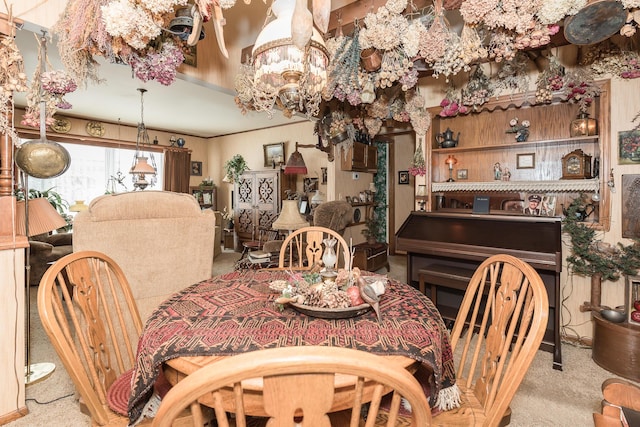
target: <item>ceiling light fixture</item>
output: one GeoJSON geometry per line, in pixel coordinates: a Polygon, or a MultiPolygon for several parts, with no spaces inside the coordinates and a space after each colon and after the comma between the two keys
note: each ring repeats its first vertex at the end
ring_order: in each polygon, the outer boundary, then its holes
{"type": "Polygon", "coordinates": [[[136,150],[130,172],[133,176],[134,191],[138,189],[143,190],[148,186],[154,186],[157,180],[157,168],[153,154],[150,151],[148,157],[144,155],[144,145],[149,146],[149,137],[144,122],[144,103],[143,98],[144,94],[147,90],[143,88],[137,88],[141,95],[141,121],[138,125],[138,130],[136,144],[136,150]],[[147,163],[150,159],[151,164],[147,163]]]}
{"type": "Polygon", "coordinates": [[[321,94],[327,82],[327,69],[329,55],[323,39],[319,32],[313,27],[311,38],[304,51],[295,46],[292,39],[292,20],[296,0],[275,0],[271,8],[276,18],[265,26],[257,37],[252,53],[254,68],[254,100],[270,100],[262,105],[262,109],[267,110],[271,109],[277,98],[283,107],[288,110],[303,112],[310,116],[317,115],[321,99],[321,94]]]}

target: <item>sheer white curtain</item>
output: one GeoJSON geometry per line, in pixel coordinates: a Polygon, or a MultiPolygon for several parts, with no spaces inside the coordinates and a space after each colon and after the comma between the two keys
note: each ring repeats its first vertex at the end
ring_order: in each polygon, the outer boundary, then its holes
{"type": "MultiPolygon", "coordinates": [[[[29,178],[29,189],[47,190],[52,188],[58,193],[71,205],[77,200],[84,200],[86,204],[96,197],[112,191],[118,192],[133,191],[132,177],[128,173],[132,165],[135,149],[113,148],[65,143],[60,143],[70,152],[71,162],[69,169],[59,177],[46,179],[29,178]],[[116,181],[121,178],[120,183],[116,181]]],[[[158,169],[158,180],[156,185],[149,189],[156,190],[162,190],[163,174],[163,165],[164,161],[162,153],[154,153],[155,158],[158,169]]]]}

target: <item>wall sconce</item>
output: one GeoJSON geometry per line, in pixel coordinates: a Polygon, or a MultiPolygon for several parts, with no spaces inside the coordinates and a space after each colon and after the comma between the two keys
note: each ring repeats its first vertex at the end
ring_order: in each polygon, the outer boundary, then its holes
{"type": "Polygon", "coordinates": [[[421,211],[425,211],[425,206],[427,199],[428,201],[428,196],[426,190],[426,185],[419,185],[416,194],[416,199],[418,200],[419,210],[421,211]]]}
{"type": "Polygon", "coordinates": [[[458,161],[453,155],[449,155],[445,160],[445,164],[447,164],[449,169],[449,178],[446,182],[454,182],[454,179],[452,178],[453,170],[453,166],[458,163],[458,161]]]}
{"type": "Polygon", "coordinates": [[[308,173],[307,167],[301,154],[298,150],[298,148],[317,148],[317,145],[307,144],[300,144],[296,141],[295,150],[290,156],[284,168],[284,174],[300,174],[304,175],[308,173]]]}

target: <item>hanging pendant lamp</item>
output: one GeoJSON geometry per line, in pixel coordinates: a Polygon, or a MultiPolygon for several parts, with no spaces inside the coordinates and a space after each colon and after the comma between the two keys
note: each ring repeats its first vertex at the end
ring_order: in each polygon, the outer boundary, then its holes
{"type": "Polygon", "coordinates": [[[133,163],[129,173],[133,175],[133,180],[134,190],[143,190],[149,186],[154,186],[157,180],[157,168],[153,154],[150,151],[147,156],[143,151],[145,146],[149,146],[149,137],[144,122],[144,104],[143,100],[144,94],[147,90],[143,88],[137,88],[141,95],[141,121],[138,125],[138,131],[136,143],[136,151],[134,155],[133,163]],[[152,162],[149,165],[148,161],[152,162]]]}

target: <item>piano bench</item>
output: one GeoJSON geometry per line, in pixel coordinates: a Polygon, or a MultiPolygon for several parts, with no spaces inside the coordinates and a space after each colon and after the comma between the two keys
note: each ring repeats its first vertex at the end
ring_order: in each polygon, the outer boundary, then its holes
{"type": "Polygon", "coordinates": [[[437,287],[440,286],[465,291],[469,282],[475,271],[470,269],[439,264],[431,264],[426,268],[418,269],[419,289],[421,293],[426,294],[426,283],[430,284],[430,298],[434,305],[436,305],[436,297],[437,287]]]}

